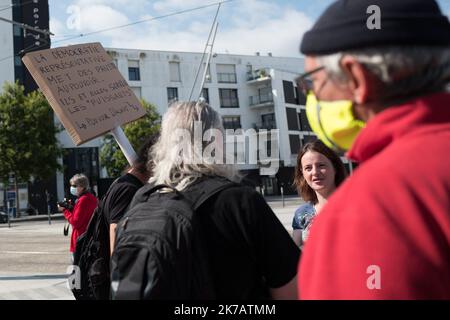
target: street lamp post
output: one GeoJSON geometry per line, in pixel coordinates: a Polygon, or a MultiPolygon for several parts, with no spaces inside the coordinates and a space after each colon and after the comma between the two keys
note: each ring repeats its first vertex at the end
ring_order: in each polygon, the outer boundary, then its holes
{"type": "Polygon", "coordinates": [[[6,203],[7,212],[8,228],[12,227],[11,226],[10,222],[9,207],[10,207],[9,204],[9,200],[7,200],[6,203]]]}
{"type": "Polygon", "coordinates": [[[50,226],[51,224],[51,207],[50,198],[50,194],[46,189],[45,194],[46,192],[46,197],[48,212],[48,222],[50,226]]]}
{"type": "MultiPolygon", "coordinates": [[[[15,181],[15,174],[11,172],[12,173],[9,173],[7,189],[7,206],[8,222],[9,228],[10,226],[10,212],[11,210],[14,217],[14,208],[17,208],[16,200],[17,196],[14,190],[14,198],[12,199],[10,199],[9,189],[10,185],[14,185],[15,181]],[[14,200],[14,206],[13,204],[12,200],[13,202],[14,200]]],[[[17,216],[17,212],[16,210],[16,214],[17,216]]]]}

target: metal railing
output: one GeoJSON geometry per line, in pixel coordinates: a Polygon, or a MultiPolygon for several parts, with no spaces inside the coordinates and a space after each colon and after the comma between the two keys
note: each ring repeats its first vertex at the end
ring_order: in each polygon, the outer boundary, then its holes
{"type": "Polygon", "coordinates": [[[265,129],[268,130],[277,129],[276,122],[274,121],[268,121],[266,122],[258,123],[254,123],[253,126],[254,129],[257,130],[265,129]]]}
{"type": "Polygon", "coordinates": [[[220,106],[224,108],[238,108],[239,106],[239,102],[237,98],[220,98],[220,106]]]}
{"type": "Polygon", "coordinates": [[[236,73],[217,73],[218,81],[220,83],[237,83],[236,73]]]}
{"type": "Polygon", "coordinates": [[[265,103],[273,102],[273,97],[272,93],[265,93],[267,94],[262,94],[254,96],[249,96],[250,100],[249,105],[252,106],[265,103]]]}

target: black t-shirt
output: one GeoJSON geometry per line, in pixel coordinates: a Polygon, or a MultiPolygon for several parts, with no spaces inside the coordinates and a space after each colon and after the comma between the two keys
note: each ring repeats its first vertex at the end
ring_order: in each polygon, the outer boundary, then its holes
{"type": "Polygon", "coordinates": [[[103,200],[103,211],[107,220],[109,224],[118,222],[122,218],[126,211],[137,190],[143,186],[143,183],[137,178],[133,175],[128,173],[117,179],[111,186],[107,192],[106,196],[103,200]]]}
{"type": "Polygon", "coordinates": [[[296,275],[300,254],[299,248],[295,244],[287,231],[275,215],[262,196],[253,189],[249,187],[236,186],[222,191],[202,205],[199,212],[202,216],[204,234],[217,295],[218,299],[261,299],[270,298],[268,288],[277,288],[286,284],[296,275]]]}

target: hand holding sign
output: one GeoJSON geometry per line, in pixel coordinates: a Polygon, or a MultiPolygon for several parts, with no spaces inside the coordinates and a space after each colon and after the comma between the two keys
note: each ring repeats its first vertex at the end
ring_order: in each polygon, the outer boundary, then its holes
{"type": "Polygon", "coordinates": [[[124,147],[127,143],[126,137],[120,134],[122,125],[140,118],[146,113],[138,100],[100,43],[89,43],[31,52],[25,55],[22,59],[25,65],[44,94],[56,114],[76,145],[81,144],[106,133],[112,130],[116,132],[115,136],[126,139],[118,142],[130,163],[133,157],[127,150],[130,146],[124,147]]]}

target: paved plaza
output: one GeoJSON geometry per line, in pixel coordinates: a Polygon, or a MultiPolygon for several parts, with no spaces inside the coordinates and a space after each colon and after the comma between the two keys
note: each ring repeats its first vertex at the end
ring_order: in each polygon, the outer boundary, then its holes
{"type": "MultiPolygon", "coordinates": [[[[10,229],[7,224],[0,224],[0,300],[72,300],[73,296],[66,284],[67,270],[70,265],[69,242],[71,237],[63,235],[64,220],[52,220],[51,225],[46,221],[39,221],[13,222],[10,229]]],[[[268,202],[282,223],[290,233],[293,213],[301,202],[297,197],[290,197],[285,200],[284,208],[281,198],[268,198],[268,202]]]]}

